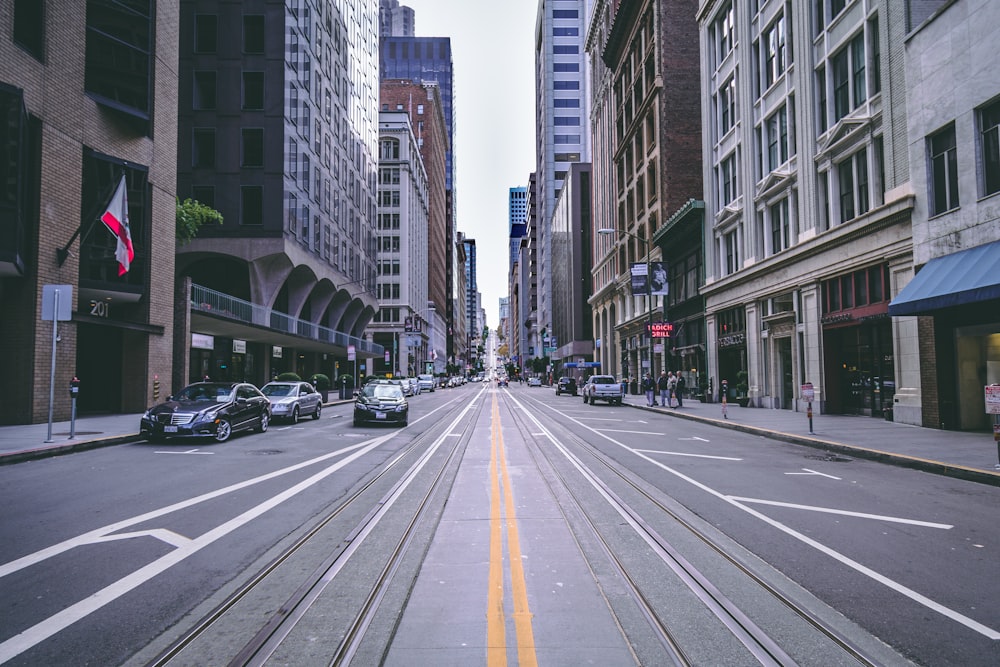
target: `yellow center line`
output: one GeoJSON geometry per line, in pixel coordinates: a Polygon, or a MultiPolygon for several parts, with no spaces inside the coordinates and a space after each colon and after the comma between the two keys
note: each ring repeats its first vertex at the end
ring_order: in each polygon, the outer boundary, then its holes
{"type": "Polygon", "coordinates": [[[514,608],[513,617],[517,640],[518,662],[521,667],[537,667],[537,660],[533,635],[532,618],[528,602],[512,488],[506,462],[497,398],[494,393],[492,407],[490,476],[492,492],[491,499],[491,553],[488,605],[488,663],[490,667],[506,665],[506,649],[504,633],[502,563],[502,543],[500,503],[500,482],[502,477],[504,507],[506,518],[508,549],[511,565],[511,577],[514,608]]]}

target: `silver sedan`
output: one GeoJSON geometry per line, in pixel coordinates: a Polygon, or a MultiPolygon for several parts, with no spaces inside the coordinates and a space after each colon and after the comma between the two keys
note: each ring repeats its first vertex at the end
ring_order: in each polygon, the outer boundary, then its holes
{"type": "Polygon", "coordinates": [[[295,381],[286,382],[274,381],[263,386],[261,390],[270,402],[272,419],[284,419],[296,424],[302,416],[310,415],[315,419],[320,419],[322,408],[322,396],[309,382],[295,381]]]}

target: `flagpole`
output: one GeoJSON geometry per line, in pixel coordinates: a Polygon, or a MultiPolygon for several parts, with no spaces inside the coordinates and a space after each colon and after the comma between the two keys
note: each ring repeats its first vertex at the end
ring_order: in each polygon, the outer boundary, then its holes
{"type": "Polygon", "coordinates": [[[81,234],[85,227],[87,231],[81,238],[81,244],[88,235],[90,230],[99,218],[99,214],[113,195],[121,180],[125,175],[125,171],[123,168],[120,173],[113,179],[110,189],[105,191],[105,196],[99,198],[97,204],[90,215],[85,217],[65,246],[56,249],[57,263],[60,268],[71,254],[69,248],[81,234]]]}

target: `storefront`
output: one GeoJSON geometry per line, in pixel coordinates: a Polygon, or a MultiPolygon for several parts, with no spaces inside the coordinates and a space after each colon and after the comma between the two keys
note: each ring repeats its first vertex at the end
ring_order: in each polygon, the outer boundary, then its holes
{"type": "Polygon", "coordinates": [[[728,392],[727,401],[733,401],[737,396],[737,386],[740,373],[747,370],[747,352],[746,315],[743,307],[736,307],[718,313],[716,317],[718,373],[718,379],[719,385],[711,388],[717,400],[720,400],[719,387],[724,380],[728,386],[728,392]]]}

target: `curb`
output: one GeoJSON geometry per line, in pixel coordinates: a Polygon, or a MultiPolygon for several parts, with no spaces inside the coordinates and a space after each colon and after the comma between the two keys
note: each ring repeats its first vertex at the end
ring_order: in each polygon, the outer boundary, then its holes
{"type": "Polygon", "coordinates": [[[625,403],[631,407],[638,409],[709,424],[754,435],[766,437],[788,443],[898,466],[983,484],[1000,487],[1000,473],[993,472],[911,456],[871,449],[855,445],[851,445],[743,424],[729,420],[719,419],[672,411],[665,412],[645,406],[625,403]]]}

